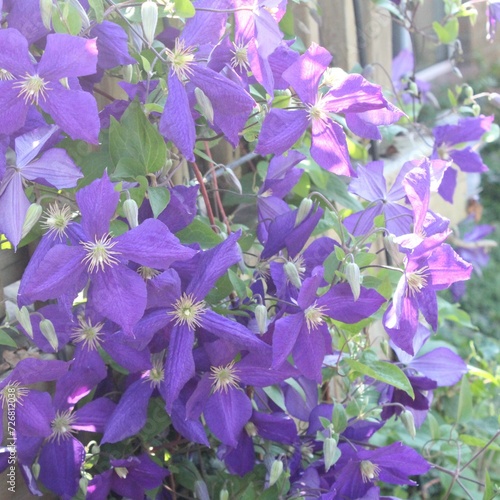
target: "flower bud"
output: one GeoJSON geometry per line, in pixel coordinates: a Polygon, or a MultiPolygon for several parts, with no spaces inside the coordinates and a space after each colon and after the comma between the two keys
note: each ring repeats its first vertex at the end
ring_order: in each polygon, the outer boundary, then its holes
{"type": "Polygon", "coordinates": [[[302,284],[298,270],[296,266],[293,262],[289,261],[284,264],[284,270],[286,275],[288,279],[296,288],[300,288],[302,284]]]}
{"type": "Polygon", "coordinates": [[[339,456],[337,445],[337,441],[333,437],[329,437],[324,440],[323,444],[324,464],[325,470],[328,471],[335,463],[338,459],[340,455],[339,456]]]}
{"type": "Polygon", "coordinates": [[[361,279],[359,266],[354,262],[350,262],[346,264],[345,272],[346,278],[349,284],[354,297],[355,302],[359,298],[360,294],[361,279]]]}
{"type": "Polygon", "coordinates": [[[313,201],[312,200],[308,198],[303,198],[299,206],[295,222],[295,227],[297,227],[300,223],[304,221],[311,211],[313,205],[313,201]]]}
{"type": "Polygon", "coordinates": [[[31,338],[33,339],[33,331],[29,312],[26,306],[24,306],[16,310],[15,315],[17,320],[31,338]]]}
{"type": "Polygon", "coordinates": [[[131,83],[133,82],[134,70],[133,65],[130,64],[128,65],[123,66],[123,78],[126,82],[131,83]]]}
{"type": "Polygon", "coordinates": [[[226,488],[222,488],[219,495],[219,500],[229,500],[229,492],[226,488]]]}
{"type": "Polygon", "coordinates": [[[96,455],[100,453],[100,446],[98,444],[94,444],[93,446],[92,444],[91,450],[90,450],[93,455],[96,455]]]}
{"type": "Polygon", "coordinates": [[[471,108],[473,112],[476,117],[480,115],[481,111],[481,106],[476,103],[474,103],[471,107],[471,108]]]}
{"type": "Polygon", "coordinates": [[[196,87],[194,91],[195,96],[197,102],[201,109],[202,114],[207,120],[212,125],[214,121],[214,112],[212,104],[210,100],[207,96],[203,91],[203,90],[198,87],[196,87]]]}
{"type": "Polygon", "coordinates": [[[283,471],[283,463],[280,459],[275,459],[272,463],[270,471],[269,480],[269,487],[273,486],[279,479],[283,471]]]}
{"type": "Polygon", "coordinates": [[[30,231],[38,221],[41,215],[43,210],[41,205],[37,203],[34,203],[29,206],[23,225],[22,230],[21,239],[25,237],[30,231]]]}
{"type": "Polygon", "coordinates": [[[138,218],[138,206],[134,199],[129,198],[124,201],[123,206],[123,210],[126,218],[131,228],[135,228],[139,225],[138,218]]]}
{"type": "Polygon", "coordinates": [[[416,434],[416,430],[415,425],[414,418],[413,414],[409,411],[408,410],[404,410],[400,415],[401,420],[406,429],[411,437],[415,438],[416,434]]]}
{"type": "Polygon", "coordinates": [[[53,0],[40,0],[40,12],[42,20],[44,26],[47,30],[52,31],[52,18],[53,4],[53,0]]]}
{"type": "Polygon", "coordinates": [[[40,473],[40,469],[41,469],[40,465],[38,462],[34,462],[32,466],[32,472],[35,479],[38,479],[40,473]]]}
{"type": "Polygon", "coordinates": [[[128,469],[125,467],[116,467],[113,469],[116,474],[117,474],[119,478],[123,479],[127,479],[126,478],[128,474],[128,469]]]}
{"type": "Polygon", "coordinates": [[[86,495],[89,481],[87,477],[81,477],[79,481],[79,487],[82,492],[86,495]]]}
{"type": "Polygon", "coordinates": [[[267,330],[267,322],[268,318],[267,313],[267,308],[262,304],[258,304],[255,308],[255,318],[257,323],[258,329],[260,334],[264,334],[267,330]]]}
{"type": "Polygon", "coordinates": [[[196,480],[194,485],[194,489],[195,497],[200,500],[210,500],[210,498],[208,490],[206,483],[202,480],[196,480]]]}
{"type": "Polygon", "coordinates": [[[57,351],[58,347],[58,338],[53,324],[49,319],[44,319],[40,322],[39,327],[41,332],[46,339],[54,350],[57,351]]]}
{"type": "Polygon", "coordinates": [[[147,41],[150,47],[155,39],[155,34],[158,18],[158,6],[154,1],[150,0],[146,0],[141,7],[141,17],[144,37],[147,41]]]}

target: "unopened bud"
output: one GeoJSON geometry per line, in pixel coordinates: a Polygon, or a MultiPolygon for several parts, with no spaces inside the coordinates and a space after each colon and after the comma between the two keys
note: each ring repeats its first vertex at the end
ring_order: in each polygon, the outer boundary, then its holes
{"type": "Polygon", "coordinates": [[[296,288],[300,288],[302,284],[298,270],[294,262],[289,261],[284,264],[284,270],[286,275],[288,279],[296,288]]]}
{"type": "Polygon", "coordinates": [[[379,345],[382,352],[385,355],[386,359],[390,360],[392,356],[391,349],[388,341],[386,338],[382,338],[379,345]]]}
{"type": "Polygon", "coordinates": [[[53,0],[40,0],[40,12],[43,24],[46,29],[50,31],[52,30],[52,18],[53,4],[53,0]]]}
{"type": "Polygon", "coordinates": [[[128,474],[128,469],[125,467],[116,467],[113,469],[116,474],[117,474],[119,478],[123,479],[127,479],[126,478],[128,474]]]}
{"type": "Polygon", "coordinates": [[[67,77],[62,77],[64,78],[59,79],[59,83],[68,90],[70,90],[69,82],[67,77]]]}
{"type": "Polygon", "coordinates": [[[219,496],[219,500],[229,500],[229,491],[225,488],[223,488],[220,492],[219,496]]]}
{"type": "Polygon", "coordinates": [[[323,446],[324,462],[325,471],[328,471],[335,463],[338,459],[340,455],[339,456],[337,445],[337,441],[333,437],[329,437],[324,440],[323,446]]]}
{"type": "Polygon", "coordinates": [[[257,435],[258,434],[257,429],[254,423],[249,421],[246,425],[245,423],[245,431],[246,431],[248,436],[251,437],[253,437],[257,435]]]}
{"type": "Polygon", "coordinates": [[[86,495],[89,481],[87,477],[81,477],[79,481],[79,487],[82,492],[86,495]]]}
{"type": "Polygon", "coordinates": [[[40,322],[39,327],[41,332],[46,339],[54,350],[55,352],[58,348],[58,338],[53,324],[49,319],[44,319],[40,322]]]}
{"type": "Polygon", "coordinates": [[[404,410],[400,415],[401,420],[406,429],[411,437],[415,438],[416,434],[416,430],[415,425],[414,418],[413,414],[409,411],[408,410],[404,410]]]}
{"type": "Polygon", "coordinates": [[[361,280],[360,270],[358,265],[354,262],[350,262],[346,264],[345,272],[346,278],[349,284],[354,297],[355,302],[359,298],[360,294],[361,280]]]}
{"type": "Polygon", "coordinates": [[[196,87],[194,91],[195,96],[197,102],[201,109],[202,114],[207,120],[212,125],[214,121],[214,112],[212,104],[210,100],[207,96],[203,91],[203,90],[198,87],[196,87]]]}
{"type": "Polygon", "coordinates": [[[408,93],[414,96],[418,96],[419,94],[419,90],[418,86],[414,81],[410,81],[408,84],[408,93]]]}
{"type": "Polygon", "coordinates": [[[270,471],[269,480],[269,487],[273,486],[279,479],[283,471],[283,462],[277,459],[272,462],[272,463],[270,471]]]}
{"type": "Polygon", "coordinates": [[[474,103],[471,107],[471,108],[473,112],[476,117],[480,115],[481,111],[481,107],[476,103],[474,103]]]}
{"type": "Polygon", "coordinates": [[[134,70],[133,65],[129,64],[130,65],[126,65],[122,68],[123,74],[123,78],[126,82],[130,83],[134,82],[133,81],[134,70]]]}
{"type": "Polygon", "coordinates": [[[100,446],[96,444],[94,444],[93,446],[92,444],[91,450],[90,450],[93,455],[96,455],[100,453],[100,446]]]}
{"type": "Polygon", "coordinates": [[[126,199],[123,204],[123,210],[126,218],[131,228],[135,228],[139,225],[138,218],[138,206],[134,199],[126,199]]]}
{"type": "Polygon", "coordinates": [[[158,7],[155,2],[150,0],[146,0],[141,7],[141,17],[144,37],[151,47],[155,37],[155,33],[158,19],[158,7]]]}
{"type": "Polygon", "coordinates": [[[313,205],[313,201],[312,200],[308,198],[303,198],[299,206],[295,222],[295,227],[297,227],[300,223],[304,221],[311,211],[313,205]]]}
{"type": "Polygon", "coordinates": [[[32,203],[29,207],[26,214],[22,229],[21,239],[28,235],[30,231],[38,221],[42,214],[43,210],[41,205],[37,203],[32,203]]]}
{"type": "Polygon", "coordinates": [[[262,304],[258,304],[255,308],[255,317],[258,328],[260,334],[264,334],[267,330],[267,320],[268,322],[267,310],[266,306],[262,304]]]}
{"type": "Polygon", "coordinates": [[[34,462],[36,463],[33,463],[32,467],[31,467],[34,478],[37,480],[39,476],[41,467],[40,468],[40,464],[38,462],[34,462]]]}
{"type": "Polygon", "coordinates": [[[210,498],[208,490],[206,483],[202,480],[197,480],[194,485],[194,489],[195,497],[200,500],[210,500],[210,498]]]}
{"type": "Polygon", "coordinates": [[[463,90],[465,97],[471,99],[474,94],[474,92],[471,86],[469,85],[464,85],[463,90]]]}
{"type": "Polygon", "coordinates": [[[20,309],[16,310],[15,314],[16,318],[20,324],[31,338],[33,339],[33,331],[30,316],[30,314],[26,306],[24,306],[20,309]]]}

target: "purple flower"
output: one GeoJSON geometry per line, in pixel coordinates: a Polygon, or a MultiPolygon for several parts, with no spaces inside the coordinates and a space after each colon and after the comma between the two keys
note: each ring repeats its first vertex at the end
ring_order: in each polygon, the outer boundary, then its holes
{"type": "Polygon", "coordinates": [[[390,233],[398,236],[410,232],[413,215],[411,210],[400,203],[406,196],[402,183],[405,176],[414,166],[411,162],[405,163],[399,173],[390,190],[388,192],[384,175],[384,165],[382,161],[370,162],[365,166],[359,166],[357,170],[358,178],[352,180],[349,186],[349,191],[361,197],[370,202],[369,206],[364,210],[348,216],[344,221],[345,227],[355,236],[366,235],[374,226],[374,219],[380,215],[384,215],[385,226],[390,233]]]}
{"type": "Polygon", "coordinates": [[[12,134],[24,125],[30,106],[38,106],[52,117],[56,124],[73,139],[81,139],[97,145],[100,126],[96,102],[92,95],[79,89],[77,77],[95,73],[97,61],[96,39],[89,40],[64,34],[48,34],[44,53],[37,64],[33,64],[28,48],[28,42],[24,36],[13,28],[0,29],[0,44],[3,48],[0,52],[0,134],[12,134]]]}
{"type": "MultiPolygon", "coordinates": [[[[16,163],[7,165],[6,171],[0,183],[0,231],[4,232],[13,245],[17,247],[21,239],[23,225],[30,203],[24,192],[23,181],[33,181],[60,189],[76,187],[77,182],[83,175],[64,149],[53,148],[43,151],[44,147],[56,136],[60,128],[51,124],[36,129],[15,139],[16,163]]],[[[0,164],[4,162],[3,155],[0,159],[0,164]]]]}
{"type": "Polygon", "coordinates": [[[416,485],[417,483],[408,477],[411,476],[425,474],[430,468],[430,464],[411,448],[397,442],[390,445],[372,450],[355,447],[353,450],[354,445],[340,445],[342,452],[341,457],[335,466],[338,471],[334,482],[330,491],[335,492],[334,499],[341,499],[345,498],[358,499],[363,497],[374,486],[375,480],[393,484],[408,485],[416,485]]]}
{"type": "Polygon", "coordinates": [[[111,491],[123,497],[135,499],[143,499],[145,495],[146,491],[158,488],[169,473],[167,469],[162,467],[157,464],[145,453],[138,456],[130,457],[123,459],[112,459],[110,462],[111,468],[104,472],[93,477],[88,486],[87,491],[87,500],[107,500],[111,491]]]}
{"type": "Polygon", "coordinates": [[[261,154],[282,154],[292,147],[312,123],[312,135],[311,156],[321,166],[340,175],[352,176],[354,172],[351,168],[345,135],[341,126],[330,118],[330,113],[358,113],[387,107],[387,103],[382,94],[380,87],[371,84],[359,75],[351,75],[339,76],[330,84],[326,93],[320,93],[320,81],[332,58],[327,50],[313,43],[308,51],[304,54],[283,73],[283,77],[294,89],[301,101],[301,107],[291,111],[273,108],[265,118],[255,151],[261,154]]]}
{"type": "Polygon", "coordinates": [[[23,280],[24,301],[46,300],[67,295],[72,299],[90,281],[88,292],[89,303],[93,305],[97,312],[121,326],[126,333],[131,333],[132,328],[143,315],[147,303],[146,284],[140,274],[132,270],[128,265],[129,260],[147,268],[166,269],[176,260],[187,260],[194,255],[195,251],[180,244],[177,238],[173,236],[165,225],[156,219],[148,219],[137,227],[115,238],[109,233],[109,223],[115,212],[119,199],[119,195],[105,173],[103,178],[95,181],[78,192],[76,198],[82,216],[80,241],[72,241],[73,245],[57,244],[50,248],[31,275],[24,275],[23,280]]]}

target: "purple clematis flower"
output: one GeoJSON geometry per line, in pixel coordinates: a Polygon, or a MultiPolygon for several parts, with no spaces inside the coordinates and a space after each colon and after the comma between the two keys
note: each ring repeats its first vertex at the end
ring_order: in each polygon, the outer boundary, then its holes
{"type": "Polygon", "coordinates": [[[372,488],[376,480],[393,484],[410,485],[418,484],[408,477],[423,474],[430,470],[430,464],[419,455],[415,450],[397,442],[390,445],[372,450],[355,447],[357,451],[353,450],[354,445],[347,445],[341,444],[342,454],[335,467],[338,472],[331,490],[335,494],[332,498],[340,500],[344,498],[361,499],[372,488]]]}
{"type": "Polygon", "coordinates": [[[356,175],[350,163],[345,134],[341,126],[330,118],[330,113],[358,113],[387,107],[387,103],[382,94],[380,87],[369,83],[360,75],[345,75],[333,81],[324,94],[320,92],[320,81],[332,58],[327,50],[313,43],[308,51],[304,54],[283,73],[283,77],[293,88],[302,102],[302,106],[292,111],[274,108],[265,118],[255,151],[260,154],[282,154],[293,146],[312,123],[312,135],[311,156],[322,167],[337,174],[349,176],[356,175]]]}
{"type": "Polygon", "coordinates": [[[0,134],[12,134],[24,125],[30,106],[39,106],[52,117],[56,124],[73,139],[81,139],[97,145],[100,126],[96,101],[92,95],[81,90],[76,78],[95,73],[97,61],[96,39],[89,40],[64,34],[52,34],[47,36],[46,48],[38,64],[33,64],[30,57],[27,40],[16,29],[9,28],[0,30],[0,44],[2,48],[0,55],[1,78],[0,83],[0,134]],[[66,85],[60,82],[66,78],[66,85]]]}
{"type": "Polygon", "coordinates": [[[110,461],[111,465],[111,469],[95,476],[89,483],[87,490],[87,500],[107,500],[111,491],[125,498],[138,499],[144,499],[146,491],[158,488],[169,473],[167,469],[162,467],[157,464],[145,453],[138,456],[130,457],[123,459],[113,459],[110,461]]]}
{"type": "MultiPolygon", "coordinates": [[[[494,117],[492,116],[487,117],[482,115],[478,117],[468,117],[460,119],[458,123],[454,125],[446,125],[435,127],[433,130],[435,141],[433,153],[433,158],[441,158],[445,160],[450,160],[464,172],[469,173],[481,173],[488,170],[487,166],[483,163],[481,157],[470,143],[477,143],[486,132],[490,130],[494,117]],[[465,144],[464,148],[459,146],[465,144]]],[[[445,173],[441,184],[438,191],[443,198],[451,203],[453,200],[453,191],[448,186],[456,186],[457,171],[452,168],[448,168],[445,173]]]]}
{"type": "MultiPolygon", "coordinates": [[[[60,189],[75,187],[78,181],[83,175],[64,149],[53,148],[43,151],[45,146],[50,143],[59,132],[59,127],[54,125],[48,125],[36,129],[15,139],[16,163],[7,165],[5,174],[0,182],[0,231],[4,233],[16,248],[22,237],[23,225],[30,203],[24,192],[23,185],[24,180],[33,181],[60,189]]],[[[3,155],[0,159],[0,164],[4,162],[3,155]]]]}
{"type": "Polygon", "coordinates": [[[352,180],[349,186],[349,191],[369,201],[370,205],[364,210],[348,216],[344,221],[345,227],[355,236],[367,235],[374,226],[374,219],[380,215],[384,215],[385,226],[390,233],[398,236],[404,234],[409,233],[413,219],[412,211],[400,203],[406,196],[402,183],[405,176],[414,166],[410,161],[404,164],[391,188],[387,190],[386,180],[384,176],[384,165],[382,161],[375,161],[363,166],[359,166],[357,170],[358,178],[352,180]]]}
{"type": "Polygon", "coordinates": [[[115,212],[119,199],[119,194],[105,173],[103,178],[95,181],[78,192],[76,196],[82,217],[81,225],[82,233],[80,241],[73,241],[71,246],[59,243],[50,248],[32,274],[23,277],[24,300],[32,301],[56,298],[66,295],[73,299],[79,291],[83,289],[89,280],[91,284],[88,291],[89,301],[99,313],[121,326],[126,333],[131,333],[133,327],[143,315],[147,303],[146,284],[141,276],[126,265],[131,261],[147,268],[167,269],[175,260],[189,260],[196,252],[182,245],[163,223],[155,219],[148,219],[138,226],[114,239],[109,232],[109,223],[115,212]]]}
{"type": "Polygon", "coordinates": [[[276,321],[273,338],[273,367],[279,367],[291,353],[298,369],[306,377],[321,382],[321,370],[324,358],[327,353],[326,340],[330,338],[328,327],[325,321],[325,317],[352,324],[368,317],[380,308],[386,300],[374,290],[362,288],[359,298],[355,300],[347,283],[338,284],[331,287],[324,295],[317,297],[317,290],[323,279],[323,269],[319,267],[313,271],[312,276],[304,281],[300,290],[297,301],[301,312],[283,317],[276,321]]]}

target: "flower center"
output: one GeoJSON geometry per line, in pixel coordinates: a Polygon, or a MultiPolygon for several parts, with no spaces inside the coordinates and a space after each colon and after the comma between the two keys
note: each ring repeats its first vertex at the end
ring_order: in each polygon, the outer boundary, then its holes
{"type": "Polygon", "coordinates": [[[14,80],[12,79],[16,78],[8,71],[0,68],[0,81],[14,80]]]}
{"type": "Polygon", "coordinates": [[[250,66],[249,63],[247,50],[247,46],[241,42],[239,43],[233,42],[233,47],[235,47],[231,51],[234,55],[230,61],[233,68],[237,67],[239,71],[248,70],[250,66]]]}
{"type": "Polygon", "coordinates": [[[38,105],[40,97],[44,100],[46,99],[46,92],[50,90],[47,86],[47,82],[37,74],[33,75],[27,73],[26,76],[12,86],[20,89],[18,97],[23,97],[26,104],[33,104],[38,105]]]}
{"type": "Polygon", "coordinates": [[[61,208],[56,204],[51,204],[46,212],[46,216],[41,225],[49,234],[53,234],[61,239],[66,236],[66,229],[72,217],[69,205],[65,205],[61,208]]]}
{"type": "Polygon", "coordinates": [[[324,104],[321,98],[319,98],[315,104],[307,104],[306,108],[309,114],[310,120],[316,120],[321,119],[323,120],[328,118],[328,111],[324,108],[324,104]]]}
{"type": "Polygon", "coordinates": [[[52,429],[52,433],[49,439],[56,439],[59,443],[62,438],[63,439],[70,437],[73,432],[77,432],[73,428],[76,418],[71,412],[71,410],[67,410],[63,412],[57,412],[55,417],[51,424],[52,429]]]}
{"type": "Polygon", "coordinates": [[[165,373],[162,361],[161,359],[158,359],[153,362],[153,367],[149,372],[146,379],[148,381],[154,386],[152,387],[158,387],[164,380],[164,375],[165,373]]]}
{"type": "Polygon", "coordinates": [[[95,270],[105,271],[105,266],[113,266],[119,262],[114,255],[120,255],[120,252],[113,251],[112,249],[116,244],[117,242],[112,240],[110,233],[103,235],[99,240],[96,236],[94,241],[81,242],[87,253],[82,262],[88,265],[88,272],[92,273],[95,270]]]}
{"type": "Polygon", "coordinates": [[[79,326],[73,329],[71,336],[74,342],[78,343],[83,342],[84,346],[88,348],[88,350],[94,351],[98,349],[102,342],[101,335],[101,331],[104,325],[103,323],[99,323],[93,326],[90,320],[86,320],[81,316],[78,321],[79,321],[79,326]]]}
{"type": "Polygon", "coordinates": [[[146,266],[140,266],[137,270],[137,271],[144,280],[149,280],[154,278],[160,274],[160,271],[154,269],[146,266]]]}
{"type": "Polygon", "coordinates": [[[9,382],[2,390],[0,393],[0,400],[3,408],[5,404],[23,405],[22,401],[25,396],[29,393],[29,390],[21,385],[20,382],[9,382]]]}
{"type": "Polygon", "coordinates": [[[225,366],[214,367],[213,365],[211,368],[211,373],[210,377],[213,381],[214,391],[222,391],[227,392],[230,387],[238,388],[238,383],[240,382],[240,378],[237,375],[237,369],[234,368],[234,361],[225,366]]]}
{"type": "Polygon", "coordinates": [[[180,81],[184,81],[191,75],[193,71],[191,67],[194,60],[194,55],[195,47],[185,47],[185,42],[177,38],[175,42],[174,51],[166,50],[167,57],[171,65],[171,67],[180,81]]]}
{"type": "Polygon", "coordinates": [[[319,307],[316,302],[307,308],[304,312],[307,327],[309,332],[316,329],[324,323],[324,314],[326,307],[325,305],[319,307]]]}
{"type": "Polygon", "coordinates": [[[167,314],[174,316],[176,326],[187,324],[189,328],[193,330],[197,327],[201,326],[200,319],[205,310],[205,301],[200,301],[196,302],[192,293],[188,295],[185,293],[173,304],[174,310],[167,314]]]}
{"type": "Polygon", "coordinates": [[[364,460],[360,462],[360,467],[362,478],[364,483],[377,479],[380,472],[380,467],[368,460],[364,460]]]}
{"type": "Polygon", "coordinates": [[[411,296],[415,296],[415,294],[419,293],[427,284],[427,276],[428,266],[425,266],[420,269],[413,272],[407,274],[406,277],[408,288],[408,292],[411,296]]]}

